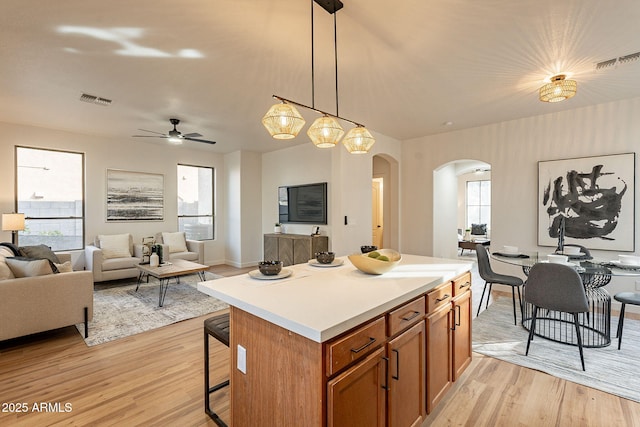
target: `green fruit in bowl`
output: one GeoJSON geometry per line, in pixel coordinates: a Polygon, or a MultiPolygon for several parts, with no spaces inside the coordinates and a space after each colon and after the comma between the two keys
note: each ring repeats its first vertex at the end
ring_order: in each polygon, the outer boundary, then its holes
{"type": "Polygon", "coordinates": [[[373,251],[368,254],[368,257],[373,258],[377,258],[381,255],[380,253],[376,251],[373,251]]]}
{"type": "Polygon", "coordinates": [[[379,255],[381,256],[377,257],[377,260],[383,261],[387,261],[388,263],[389,259],[388,257],[384,255],[379,255]]]}

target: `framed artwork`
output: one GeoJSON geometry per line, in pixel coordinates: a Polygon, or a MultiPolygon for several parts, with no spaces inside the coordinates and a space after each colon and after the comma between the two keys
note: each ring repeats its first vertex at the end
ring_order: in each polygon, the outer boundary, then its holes
{"type": "Polygon", "coordinates": [[[620,154],[594,157],[588,157],[538,162],[538,245],[543,246],[557,246],[560,231],[564,227],[564,243],[578,244],[593,249],[623,251],[635,251],[634,237],[635,233],[635,153],[620,154]]]}
{"type": "Polygon", "coordinates": [[[107,169],[106,183],[107,183],[106,222],[127,221],[162,221],[164,213],[164,175],[156,174],[107,169]]]}

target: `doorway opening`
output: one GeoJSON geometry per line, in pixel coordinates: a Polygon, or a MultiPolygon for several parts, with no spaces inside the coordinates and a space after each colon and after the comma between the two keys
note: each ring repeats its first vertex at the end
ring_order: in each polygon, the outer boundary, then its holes
{"type": "Polygon", "coordinates": [[[384,154],[378,154],[373,156],[372,191],[372,244],[381,248],[400,249],[399,234],[399,191],[398,187],[399,179],[399,173],[398,162],[391,156],[384,154]]]}

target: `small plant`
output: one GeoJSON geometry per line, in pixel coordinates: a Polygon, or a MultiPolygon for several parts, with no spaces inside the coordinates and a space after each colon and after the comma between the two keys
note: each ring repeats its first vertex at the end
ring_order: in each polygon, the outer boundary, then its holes
{"type": "Polygon", "coordinates": [[[275,223],[275,227],[280,227],[281,225],[281,223],[277,222],[275,223]]]}

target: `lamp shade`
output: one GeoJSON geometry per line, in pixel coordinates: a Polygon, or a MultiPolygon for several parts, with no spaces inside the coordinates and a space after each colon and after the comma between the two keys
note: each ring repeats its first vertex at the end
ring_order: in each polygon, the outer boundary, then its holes
{"type": "Polygon", "coordinates": [[[7,214],[2,214],[2,231],[21,231],[25,229],[25,215],[22,213],[9,213],[7,214]]]}
{"type": "Polygon", "coordinates": [[[315,120],[308,130],[307,134],[313,143],[320,148],[332,148],[337,144],[344,134],[344,130],[334,118],[327,115],[325,115],[315,120]]]}
{"type": "Polygon", "coordinates": [[[558,75],[551,78],[551,82],[542,86],[539,90],[539,100],[545,102],[559,102],[572,97],[577,93],[577,82],[574,80],[566,80],[566,75],[558,75]]]}
{"type": "Polygon", "coordinates": [[[375,140],[370,133],[365,127],[359,125],[349,131],[343,139],[343,143],[350,154],[363,154],[368,152],[375,142],[375,140]]]}
{"type": "Polygon", "coordinates": [[[300,114],[295,107],[284,102],[282,103],[274,104],[263,117],[262,122],[265,127],[274,139],[290,139],[295,138],[305,124],[305,120],[300,114]]]}

